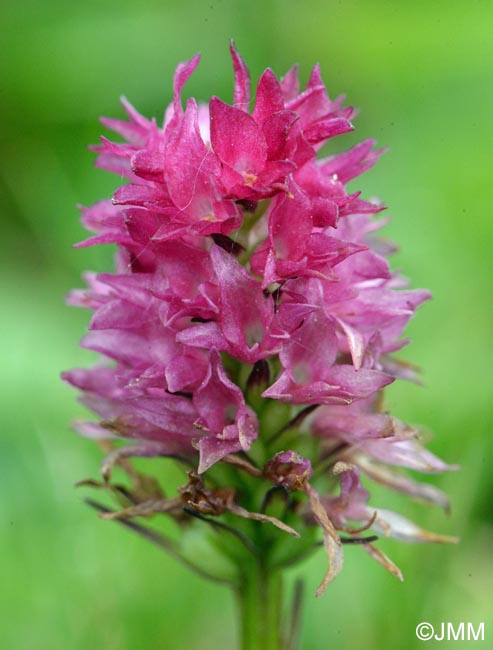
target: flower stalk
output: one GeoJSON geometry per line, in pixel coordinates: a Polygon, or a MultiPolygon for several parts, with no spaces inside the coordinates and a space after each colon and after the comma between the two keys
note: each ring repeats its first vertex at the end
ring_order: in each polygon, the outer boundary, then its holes
{"type": "Polygon", "coordinates": [[[240,614],[241,650],[281,650],[281,632],[282,598],[283,593],[281,572],[271,570],[262,558],[259,558],[250,562],[243,570],[239,588],[236,593],[236,597],[240,614]]]}

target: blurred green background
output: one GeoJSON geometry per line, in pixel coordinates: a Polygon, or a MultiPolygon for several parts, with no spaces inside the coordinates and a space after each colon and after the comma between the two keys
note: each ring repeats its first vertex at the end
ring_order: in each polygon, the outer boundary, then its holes
{"type": "MultiPolygon", "coordinates": [[[[420,648],[414,630],[419,621],[485,622],[487,647],[493,647],[493,547],[491,400],[491,212],[489,192],[492,184],[492,42],[493,4],[486,1],[278,1],[177,0],[87,2],[8,0],[1,8],[0,105],[0,194],[2,225],[1,434],[0,547],[0,647],[12,650],[138,649],[204,650],[236,648],[234,608],[228,591],[203,582],[152,547],[113,524],[99,521],[72,486],[77,479],[98,476],[99,451],[69,430],[69,421],[82,413],[73,392],[58,380],[60,370],[90,363],[91,357],[76,346],[88,323],[88,313],[64,307],[63,296],[72,286],[79,286],[83,269],[110,269],[111,250],[73,250],[70,245],[83,237],[75,205],[110,196],[120,180],[92,167],[94,156],[85,149],[103,132],[98,115],[122,116],[117,97],[124,93],[144,114],[160,118],[170,98],[174,65],[201,50],[203,63],[185,89],[186,96],[231,98],[232,76],[227,40],[233,36],[255,79],[267,65],[282,75],[292,63],[299,62],[304,82],[313,64],[319,60],[331,95],[346,92],[350,102],[361,108],[356,133],[338,139],[337,148],[373,136],[391,151],[353,188],[384,199],[394,219],[385,234],[402,246],[393,267],[402,269],[416,287],[431,287],[434,296],[408,330],[414,341],[404,356],[423,367],[425,388],[403,383],[388,390],[388,405],[401,419],[425,425],[433,434],[429,448],[463,469],[434,481],[452,496],[452,516],[377,490],[373,503],[396,509],[433,530],[461,536],[461,544],[451,547],[381,544],[405,572],[404,585],[378,567],[357,547],[347,548],[345,570],[322,599],[311,598],[326,563],[322,551],[293,574],[306,576],[307,588],[303,650],[420,648]]],[[[450,642],[456,649],[471,643],[450,642]]]]}

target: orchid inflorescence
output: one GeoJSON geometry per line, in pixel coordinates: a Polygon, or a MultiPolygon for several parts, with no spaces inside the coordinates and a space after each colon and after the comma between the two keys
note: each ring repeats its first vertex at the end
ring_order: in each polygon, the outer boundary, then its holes
{"type": "Polygon", "coordinates": [[[339,573],[343,562],[343,543],[355,543],[399,578],[402,573],[374,542],[381,535],[408,542],[454,541],[423,530],[402,516],[369,504],[369,494],[360,477],[446,508],[449,500],[438,488],[412,480],[401,468],[430,473],[453,469],[421,446],[419,431],[382,410],[382,389],[398,377],[416,380],[416,369],[392,356],[406,344],[401,333],[417,307],[430,296],[425,290],[408,290],[406,280],[390,271],[386,257],[395,249],[374,234],[386,221],[375,217],[385,207],[348,190],[347,184],[375,164],[381,153],[369,139],[341,153],[317,159],[317,151],[330,139],[353,130],[354,108],[343,105],[343,97],[330,100],[316,65],[304,91],[300,92],[295,66],[279,81],[269,68],[261,75],[250,114],[250,76],[242,59],[231,43],[235,80],[232,106],[213,96],[207,105],[190,98],[182,108],[181,91],[198,64],[199,56],[178,65],[174,78],[174,96],[161,125],[142,116],[123,98],[127,121],[103,118],[102,123],[125,140],[117,143],[101,137],[96,165],[129,180],[112,197],[82,210],[82,224],[95,234],[77,246],[117,244],[116,273],[86,274],[87,289],[72,291],[68,303],[90,308],[94,313],[82,346],[100,353],[105,361],[92,368],[67,371],[63,378],[82,391],[82,402],[99,416],[99,422],[76,422],[79,433],[100,440],[107,453],[102,468],[102,481],[83,482],[112,491],[124,508],[102,512],[103,517],[123,521],[162,513],[174,519],[182,530],[208,522],[219,539],[232,533],[242,552],[263,552],[274,567],[292,564],[316,547],[319,528],[330,565],[317,594],[339,573]],[[138,472],[128,460],[134,457],[171,457],[183,468],[183,486],[169,498],[155,480],[138,472]],[[115,465],[128,472],[130,488],[111,482],[115,465]],[[115,447],[122,438],[134,443],[115,447]]]}

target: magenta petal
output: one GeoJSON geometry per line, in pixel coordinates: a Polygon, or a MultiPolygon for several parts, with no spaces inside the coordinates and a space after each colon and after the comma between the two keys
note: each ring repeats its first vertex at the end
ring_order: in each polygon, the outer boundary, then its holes
{"type": "Polygon", "coordinates": [[[96,203],[89,207],[82,206],[78,206],[82,213],[81,220],[86,229],[95,232],[100,232],[108,227],[111,228],[121,229],[122,221],[122,217],[120,209],[114,205],[110,200],[104,200],[96,203]]]}
{"type": "Polygon", "coordinates": [[[258,175],[258,185],[262,185],[266,186],[266,195],[269,196],[276,193],[275,190],[288,191],[288,186],[287,177],[295,170],[296,166],[292,161],[286,160],[282,160],[278,161],[267,161],[263,171],[258,175]]]}
{"type": "Polygon", "coordinates": [[[139,329],[149,322],[150,316],[146,311],[128,301],[119,299],[115,299],[108,302],[100,307],[94,315],[89,326],[90,330],[115,329],[139,329]]]}
{"type": "Polygon", "coordinates": [[[227,376],[222,366],[218,351],[212,350],[210,354],[210,363],[208,372],[203,382],[194,394],[194,403],[199,413],[201,425],[205,427],[210,434],[201,440],[200,445],[201,460],[198,472],[203,472],[215,462],[229,453],[249,448],[253,439],[257,436],[257,420],[253,411],[245,405],[243,395],[239,387],[232,383],[227,376]]]}
{"type": "Polygon", "coordinates": [[[61,376],[63,380],[81,390],[97,394],[102,397],[108,397],[115,398],[123,396],[123,391],[117,387],[115,380],[115,369],[105,366],[102,366],[89,369],[75,369],[63,372],[61,376]]]}
{"type": "Polygon", "coordinates": [[[238,353],[248,356],[249,349],[260,344],[274,315],[274,306],[271,296],[265,296],[259,283],[251,277],[242,265],[232,256],[219,247],[214,245],[211,250],[211,258],[220,291],[221,301],[221,328],[227,340],[234,346],[238,353]]]}
{"type": "MultiPolygon", "coordinates": [[[[83,403],[108,421],[115,421],[114,427],[109,429],[110,433],[123,437],[163,442],[175,449],[193,451],[190,444],[192,437],[197,437],[198,433],[193,424],[197,417],[197,412],[191,401],[181,397],[160,393],[145,395],[139,395],[130,390],[121,389],[116,382],[115,369],[103,367],[86,370],[71,371],[63,374],[63,379],[84,391],[83,403]]],[[[98,433],[92,426],[93,433],[98,433]]]]}
{"type": "Polygon", "coordinates": [[[385,386],[393,382],[394,378],[382,372],[363,368],[357,371],[350,365],[335,365],[325,375],[324,380],[328,383],[338,387],[341,392],[345,393],[351,398],[365,398],[375,393],[385,386]]]}
{"type": "Polygon", "coordinates": [[[312,198],[311,207],[313,222],[315,226],[324,228],[328,226],[336,227],[339,216],[339,211],[337,203],[333,199],[329,198],[315,196],[312,198]]]}
{"type": "Polygon", "coordinates": [[[133,243],[131,238],[123,232],[113,231],[88,238],[81,242],[74,244],[74,248],[85,248],[91,246],[102,244],[112,244],[116,243],[122,245],[130,247],[133,243]]]}
{"type": "Polygon", "coordinates": [[[352,327],[342,319],[336,318],[337,321],[346,336],[353,363],[356,370],[359,370],[362,364],[366,346],[365,338],[361,332],[356,328],[352,327]]]}
{"type": "Polygon", "coordinates": [[[169,124],[169,128],[174,128],[179,117],[182,113],[181,100],[181,92],[186,82],[198,65],[200,61],[200,54],[197,54],[188,61],[180,63],[175,70],[173,86],[173,116],[169,124]]]}
{"type": "Polygon", "coordinates": [[[213,178],[219,178],[221,171],[220,164],[215,155],[206,147],[201,138],[198,123],[198,109],[194,100],[188,100],[184,115],[174,131],[170,134],[165,151],[165,167],[164,175],[170,196],[175,204],[180,210],[187,211],[194,218],[201,219],[211,217],[213,213],[212,201],[213,197],[213,178]]]}
{"type": "Polygon", "coordinates": [[[162,181],[163,177],[163,168],[164,160],[162,154],[153,151],[143,150],[136,153],[131,160],[131,167],[133,172],[138,176],[146,180],[157,181],[162,181]]]}
{"type": "Polygon", "coordinates": [[[129,122],[107,118],[100,118],[101,123],[109,129],[117,133],[129,142],[133,144],[142,144],[146,136],[152,127],[151,121],[140,114],[128,101],[125,97],[121,97],[120,100],[125,110],[131,121],[129,122]]]}
{"type": "Polygon", "coordinates": [[[140,127],[144,130],[149,130],[151,126],[151,121],[146,118],[138,112],[136,108],[131,104],[125,96],[121,96],[120,101],[124,109],[128,116],[134,124],[140,127]]]}
{"type": "Polygon", "coordinates": [[[294,111],[283,110],[278,112],[273,113],[267,117],[263,124],[262,129],[267,145],[267,155],[269,160],[278,160],[285,157],[286,144],[291,128],[298,117],[294,111]]]}
{"type": "Polygon", "coordinates": [[[281,80],[280,84],[282,89],[285,101],[289,101],[293,99],[298,95],[299,91],[298,70],[298,66],[296,65],[291,68],[281,80]]]}
{"type": "Polygon", "coordinates": [[[165,371],[166,384],[169,392],[173,393],[181,391],[193,390],[202,381],[207,369],[207,358],[204,352],[194,350],[188,351],[185,353],[177,354],[167,363],[165,371]]]}
{"type": "Polygon", "coordinates": [[[155,395],[147,397],[141,397],[131,402],[131,410],[139,415],[149,423],[162,430],[162,431],[190,437],[196,436],[197,432],[193,425],[192,417],[196,416],[196,412],[191,402],[184,397],[165,394],[163,395],[155,395]]]}
{"type": "Polygon", "coordinates": [[[319,121],[304,130],[304,134],[307,140],[311,144],[315,144],[338,135],[354,130],[353,125],[346,119],[337,117],[339,118],[331,118],[319,121]]]}
{"type": "Polygon", "coordinates": [[[108,129],[118,134],[131,143],[139,145],[143,144],[146,132],[147,131],[135,124],[111,118],[101,117],[100,122],[108,129]]]}
{"type": "Polygon", "coordinates": [[[302,326],[292,335],[288,345],[280,352],[280,358],[284,368],[288,369],[295,382],[300,385],[312,383],[325,376],[329,368],[334,364],[337,353],[337,343],[334,324],[329,321],[323,314],[313,313],[306,318],[302,326]]]}
{"type": "Polygon", "coordinates": [[[191,300],[197,295],[201,284],[210,280],[212,276],[212,269],[209,256],[206,250],[192,246],[181,240],[160,243],[156,248],[156,252],[159,262],[159,267],[165,277],[169,278],[170,286],[175,294],[185,299],[191,300]]]}
{"type": "Polygon", "coordinates": [[[273,204],[269,219],[269,230],[273,247],[277,258],[295,260],[300,258],[304,253],[308,239],[312,231],[312,221],[309,209],[309,203],[306,197],[293,183],[290,187],[291,196],[280,196],[273,204]]]}
{"type": "Polygon", "coordinates": [[[394,378],[376,370],[362,369],[356,372],[353,367],[348,365],[336,365],[323,372],[322,376],[318,379],[310,379],[308,372],[299,372],[304,366],[297,365],[298,375],[292,378],[286,370],[273,385],[263,393],[263,397],[268,397],[298,404],[349,404],[353,401],[368,397],[393,381],[394,378]],[[299,384],[299,380],[306,382],[308,378],[308,383],[299,384]]]}
{"type": "Polygon", "coordinates": [[[177,334],[176,340],[189,346],[207,349],[214,348],[221,350],[225,350],[227,346],[225,339],[218,324],[214,322],[210,322],[193,326],[183,330],[177,334]]]}
{"type": "Polygon", "coordinates": [[[235,81],[233,103],[235,108],[248,112],[250,104],[250,77],[248,69],[246,65],[236,49],[232,39],[230,42],[230,51],[232,59],[235,76],[235,81]]]}
{"type": "Polygon", "coordinates": [[[323,164],[322,169],[327,175],[336,174],[341,182],[346,183],[373,166],[380,156],[385,150],[371,151],[377,142],[372,139],[368,139],[356,145],[346,152],[338,154],[323,164]]]}
{"type": "Polygon", "coordinates": [[[222,366],[220,356],[214,349],[210,354],[209,368],[206,377],[194,395],[194,403],[208,430],[219,435],[227,425],[234,423],[240,406],[243,402],[243,397],[240,389],[229,380],[222,366]]]}
{"type": "Polygon", "coordinates": [[[287,146],[288,158],[295,162],[298,167],[301,167],[312,160],[315,156],[315,150],[305,137],[302,128],[300,118],[294,122],[288,136],[287,146]]]}
{"type": "Polygon", "coordinates": [[[214,150],[221,160],[243,176],[250,174],[255,175],[259,173],[265,164],[267,153],[267,146],[261,130],[253,118],[242,110],[229,106],[214,96],[210,102],[211,130],[211,142],[214,150]]]}
{"type": "Polygon", "coordinates": [[[200,454],[200,460],[198,469],[198,473],[200,474],[206,471],[213,465],[229,454],[237,452],[241,450],[241,446],[237,439],[223,439],[211,436],[207,436],[200,439],[198,446],[200,454]]]}
{"type": "Polygon", "coordinates": [[[322,437],[342,439],[352,443],[358,443],[367,438],[383,438],[395,435],[395,421],[391,416],[379,413],[356,413],[347,407],[330,406],[320,408],[317,413],[312,425],[312,429],[315,434],[322,437]]]}
{"type": "Polygon", "coordinates": [[[131,208],[124,211],[125,217],[125,223],[130,237],[136,242],[145,246],[149,245],[151,240],[156,234],[162,224],[162,222],[156,214],[143,208],[131,208]]]}
{"type": "Polygon", "coordinates": [[[154,203],[158,204],[165,205],[169,202],[169,196],[160,188],[152,187],[149,185],[130,183],[117,189],[113,198],[113,203],[116,205],[146,205],[154,203]]]}
{"type": "Polygon", "coordinates": [[[283,401],[292,401],[292,396],[291,389],[293,384],[287,372],[283,372],[275,382],[267,389],[262,393],[262,397],[266,398],[277,399],[283,401]]]}
{"type": "Polygon", "coordinates": [[[316,232],[311,235],[307,245],[306,253],[312,259],[314,264],[324,262],[333,267],[355,254],[368,250],[368,247],[336,238],[328,236],[322,233],[316,232]]]}
{"type": "Polygon", "coordinates": [[[268,68],[264,72],[259,80],[256,93],[255,107],[252,116],[261,127],[271,115],[284,109],[284,99],[282,90],[279,82],[275,76],[272,70],[268,68]]]}

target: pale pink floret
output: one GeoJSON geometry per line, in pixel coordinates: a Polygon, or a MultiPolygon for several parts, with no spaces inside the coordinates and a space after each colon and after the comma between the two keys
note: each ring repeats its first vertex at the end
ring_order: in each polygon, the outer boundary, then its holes
{"type": "Polygon", "coordinates": [[[209,348],[214,347],[249,364],[276,352],[280,345],[278,340],[269,335],[274,318],[274,301],[270,295],[265,295],[259,282],[252,278],[243,266],[231,255],[218,246],[213,245],[210,252],[212,265],[218,290],[217,297],[217,318],[208,323],[200,324],[182,331],[176,338],[181,342],[191,346],[209,348]]]}
{"type": "Polygon", "coordinates": [[[368,507],[369,493],[362,485],[360,481],[360,474],[359,470],[356,466],[345,463],[339,463],[334,466],[333,473],[339,478],[340,486],[340,491],[339,495],[332,495],[323,497],[323,503],[331,520],[334,524],[336,528],[343,528],[348,525],[353,521],[362,522],[371,518],[368,515],[368,507]]]}
{"type": "Polygon", "coordinates": [[[194,425],[210,434],[200,439],[199,443],[200,457],[199,472],[203,472],[216,462],[228,454],[243,450],[247,451],[257,436],[258,428],[257,418],[253,410],[246,405],[241,390],[231,382],[222,366],[219,354],[216,350],[212,350],[210,356],[210,364],[206,377],[194,394],[193,401],[199,414],[199,418],[194,425]]]}
{"type": "Polygon", "coordinates": [[[263,288],[267,287],[272,283],[299,277],[319,277],[330,281],[337,280],[337,275],[331,269],[349,256],[368,248],[363,245],[346,241],[332,235],[334,231],[328,228],[324,229],[315,227],[313,212],[310,198],[292,181],[289,185],[290,195],[281,195],[273,199],[267,216],[269,233],[268,237],[256,250],[251,259],[251,267],[254,273],[263,277],[263,288]]]}

